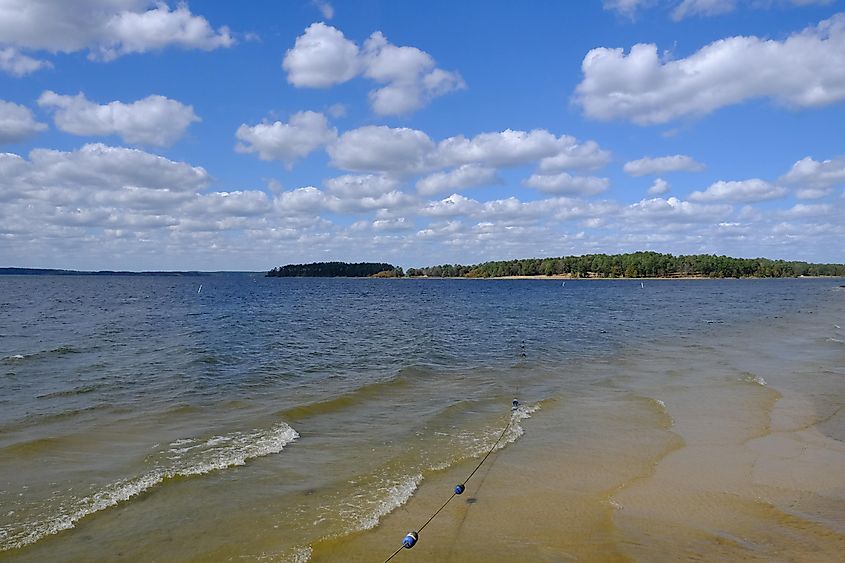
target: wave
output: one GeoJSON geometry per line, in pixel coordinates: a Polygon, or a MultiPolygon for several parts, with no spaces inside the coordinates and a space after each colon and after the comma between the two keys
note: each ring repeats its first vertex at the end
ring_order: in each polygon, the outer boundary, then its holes
{"type": "Polygon", "coordinates": [[[28,360],[53,356],[62,356],[72,354],[81,353],[80,349],[67,345],[65,346],[61,346],[53,349],[24,354],[18,353],[3,357],[0,361],[7,363],[16,363],[28,360]]]}
{"type": "Polygon", "coordinates": [[[104,384],[90,384],[70,389],[42,394],[35,397],[38,399],[48,399],[74,396],[93,392],[104,387],[104,384]]]}
{"type": "Polygon", "coordinates": [[[142,475],[117,481],[90,495],[63,503],[58,513],[47,514],[31,521],[15,523],[0,529],[0,551],[24,547],[38,541],[44,537],[73,527],[82,518],[129,500],[168,480],[202,475],[218,470],[245,465],[248,460],[281,452],[285,446],[297,439],[300,435],[287,423],[279,423],[268,429],[259,429],[216,436],[203,440],[188,438],[172,442],[164,452],[164,458],[170,463],[157,465],[142,475]]]}
{"type": "Polygon", "coordinates": [[[280,418],[293,421],[329,414],[358,405],[369,400],[376,399],[383,400],[387,392],[403,390],[421,376],[429,373],[426,369],[415,367],[407,367],[400,370],[393,376],[388,379],[364,385],[343,395],[329,399],[289,408],[277,413],[280,418]]]}
{"type": "Polygon", "coordinates": [[[767,382],[762,376],[750,373],[746,373],[740,380],[741,381],[754,384],[761,386],[767,386],[767,382]]]}
{"type": "Polygon", "coordinates": [[[377,476],[368,476],[355,482],[359,490],[375,491],[375,495],[354,494],[332,499],[330,506],[323,507],[328,514],[315,521],[315,525],[327,519],[336,518],[345,525],[345,531],[341,535],[372,529],[386,516],[409,501],[424,479],[426,473],[442,471],[460,463],[479,458],[492,449],[497,452],[518,439],[525,433],[521,423],[542,407],[540,402],[529,406],[522,405],[511,412],[507,428],[503,435],[502,427],[489,427],[480,432],[471,432],[461,433],[454,436],[457,454],[440,463],[432,463],[426,459],[421,460],[412,471],[396,476],[391,476],[390,467],[385,467],[377,476]]]}

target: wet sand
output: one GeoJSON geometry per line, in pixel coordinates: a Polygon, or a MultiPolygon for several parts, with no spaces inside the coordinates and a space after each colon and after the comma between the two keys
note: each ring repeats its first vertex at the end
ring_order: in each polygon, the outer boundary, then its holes
{"type": "MultiPolygon", "coordinates": [[[[729,329],[719,336],[692,342],[677,341],[629,351],[610,362],[576,369],[608,374],[601,384],[574,391],[547,403],[524,424],[526,433],[519,441],[491,457],[459,496],[424,530],[416,547],[401,551],[392,561],[837,561],[845,551],[845,412],[845,348],[835,327],[843,308],[802,313],[764,327],[749,325],[729,329]]],[[[312,561],[384,561],[401,543],[402,538],[434,512],[474,465],[470,463],[428,476],[408,503],[388,516],[373,530],[315,544],[312,561]]]]}

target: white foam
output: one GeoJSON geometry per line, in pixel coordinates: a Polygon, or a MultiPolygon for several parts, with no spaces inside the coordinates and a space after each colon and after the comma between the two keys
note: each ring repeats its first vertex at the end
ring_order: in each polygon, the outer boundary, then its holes
{"type": "Polygon", "coordinates": [[[309,546],[304,547],[299,547],[294,550],[292,554],[291,563],[307,563],[310,559],[314,550],[309,546]]]}
{"type": "Polygon", "coordinates": [[[140,476],[118,481],[91,495],[62,505],[67,510],[60,514],[54,514],[38,521],[19,523],[13,527],[0,528],[0,551],[21,547],[34,543],[44,537],[74,527],[75,523],[87,516],[126,501],[169,479],[179,476],[194,476],[245,464],[247,460],[281,452],[285,446],[298,438],[299,434],[286,423],[280,423],[266,430],[257,429],[247,432],[237,432],[221,437],[215,437],[205,443],[212,446],[194,455],[169,458],[176,462],[167,467],[157,467],[140,476]],[[225,447],[214,447],[222,443],[226,443],[225,447]]]}
{"type": "Polygon", "coordinates": [[[749,383],[753,383],[762,386],[767,386],[766,380],[761,376],[753,374],[748,374],[741,379],[741,380],[749,383]]]}
{"type": "Polygon", "coordinates": [[[424,478],[420,473],[412,476],[405,476],[397,481],[389,484],[385,487],[387,492],[386,496],[380,500],[373,511],[360,517],[357,521],[355,526],[356,530],[365,530],[373,528],[378,524],[381,518],[403,505],[408,501],[416,490],[424,478]]]}

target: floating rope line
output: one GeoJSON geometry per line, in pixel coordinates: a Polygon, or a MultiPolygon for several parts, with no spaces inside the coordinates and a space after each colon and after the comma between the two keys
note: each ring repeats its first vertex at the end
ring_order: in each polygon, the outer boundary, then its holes
{"type": "Polygon", "coordinates": [[[390,561],[404,549],[411,549],[417,543],[420,533],[455,497],[462,494],[466,488],[466,483],[470,480],[496,448],[503,438],[513,423],[514,419],[513,413],[519,408],[519,401],[515,398],[512,402],[512,413],[507,425],[505,427],[494,444],[468,476],[460,484],[456,485],[451,496],[434,512],[418,530],[409,532],[403,540],[402,545],[383,562],[387,563],[390,561]]]}

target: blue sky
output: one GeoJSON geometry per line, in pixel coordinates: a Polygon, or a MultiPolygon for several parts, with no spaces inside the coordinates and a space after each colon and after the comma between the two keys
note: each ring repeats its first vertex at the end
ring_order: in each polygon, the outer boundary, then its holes
{"type": "Polygon", "coordinates": [[[645,250],[842,262],[845,237],[845,8],[841,1],[785,0],[616,0],[573,2],[155,2],[144,0],[0,0],[0,265],[92,269],[198,269],[265,270],[284,263],[330,260],[387,261],[407,266],[540,256],[645,250]]]}

